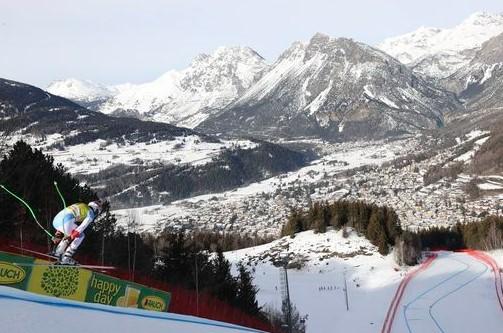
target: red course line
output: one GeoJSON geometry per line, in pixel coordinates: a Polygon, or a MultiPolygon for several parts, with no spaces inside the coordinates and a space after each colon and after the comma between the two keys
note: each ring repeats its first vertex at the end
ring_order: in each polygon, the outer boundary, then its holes
{"type": "Polygon", "coordinates": [[[500,268],[497,262],[492,257],[485,253],[480,251],[473,250],[469,250],[467,253],[478,260],[483,262],[492,268],[493,273],[494,277],[495,287],[498,300],[501,309],[503,312],[503,283],[501,275],[500,268]]]}
{"type": "Polygon", "coordinates": [[[381,333],[390,333],[392,328],[394,319],[396,315],[397,310],[403,296],[406,287],[411,280],[419,273],[427,269],[437,257],[437,254],[433,254],[425,260],[418,268],[408,273],[405,277],[401,282],[393,298],[389,308],[382,328],[381,333]]]}

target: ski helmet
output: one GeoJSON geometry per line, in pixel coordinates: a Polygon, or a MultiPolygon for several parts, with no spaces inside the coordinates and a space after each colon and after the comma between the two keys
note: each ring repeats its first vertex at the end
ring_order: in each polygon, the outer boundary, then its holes
{"type": "Polygon", "coordinates": [[[96,201],[89,202],[88,206],[94,211],[95,215],[99,215],[102,211],[103,201],[101,200],[94,200],[96,201]]]}

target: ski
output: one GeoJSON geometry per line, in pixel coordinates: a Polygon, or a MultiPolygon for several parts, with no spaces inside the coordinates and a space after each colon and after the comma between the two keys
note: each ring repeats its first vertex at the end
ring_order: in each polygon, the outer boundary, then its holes
{"type": "Polygon", "coordinates": [[[56,259],[57,259],[57,257],[53,255],[48,254],[36,251],[30,250],[23,248],[12,245],[9,246],[11,247],[28,253],[35,254],[49,258],[56,259]]]}
{"type": "Polygon", "coordinates": [[[59,264],[55,262],[53,263],[13,263],[14,265],[21,266],[29,267],[42,266],[47,266],[61,268],[83,268],[101,270],[113,270],[117,268],[113,266],[88,265],[83,265],[79,264],[71,265],[59,264]]]}

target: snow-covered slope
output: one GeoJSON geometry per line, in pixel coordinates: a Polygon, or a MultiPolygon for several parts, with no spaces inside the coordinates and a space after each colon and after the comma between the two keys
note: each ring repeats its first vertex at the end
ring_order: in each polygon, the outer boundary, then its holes
{"type": "MultiPolygon", "coordinates": [[[[440,252],[435,260],[412,278],[404,290],[402,297],[398,297],[398,310],[392,321],[391,330],[382,330],[389,309],[402,279],[417,267],[404,268],[396,265],[392,255],[383,257],[376,252],[374,247],[365,239],[354,234],[344,239],[341,231],[331,231],[319,235],[310,231],[298,234],[292,239],[288,237],[262,246],[226,253],[226,257],[233,263],[241,262],[250,263],[255,272],[255,282],[259,288],[258,299],[260,305],[279,309],[281,305],[280,269],[272,265],[271,259],[286,257],[296,261],[307,259],[304,267],[300,270],[292,268],[288,270],[291,300],[302,315],[307,315],[307,333],[344,332],[372,333],[379,332],[449,332],[470,333],[482,328],[484,332],[500,332],[503,327],[503,318],[496,292],[493,272],[485,263],[465,253],[440,252]],[[347,283],[349,311],[345,307],[344,278],[347,283]]],[[[500,252],[492,254],[500,263],[503,258],[500,252]]]]}
{"type": "Polygon", "coordinates": [[[154,81],[141,84],[126,84],[118,86],[106,87],[86,82],[72,80],[54,83],[48,89],[55,94],[78,101],[95,102],[95,105],[85,105],[107,114],[128,115],[134,115],[143,119],[164,122],[186,127],[193,128],[215,111],[221,109],[241,95],[248,88],[259,79],[268,68],[264,59],[252,49],[247,47],[220,47],[212,55],[202,54],[195,58],[188,68],[178,71],[173,70],[169,71],[154,81]]]}
{"type": "Polygon", "coordinates": [[[386,39],[378,47],[402,62],[412,67],[416,72],[437,78],[447,77],[470,62],[478,49],[487,40],[503,32],[503,14],[494,14],[483,12],[478,12],[473,14],[460,24],[452,28],[445,29],[422,27],[417,30],[407,34],[386,39]]]}
{"type": "Polygon", "coordinates": [[[347,138],[380,137],[399,132],[414,132],[421,129],[431,129],[443,125],[443,114],[456,110],[458,106],[452,94],[448,93],[415,75],[412,71],[395,59],[381,51],[359,42],[344,38],[333,38],[318,32],[307,43],[297,42],[284,52],[269,71],[239,99],[216,117],[211,117],[200,125],[201,131],[260,135],[300,137],[313,135],[326,138],[347,138]]]}
{"type": "Polygon", "coordinates": [[[208,332],[227,333],[262,332],[257,330],[221,322],[190,316],[179,315],[170,313],[159,313],[136,309],[114,307],[98,304],[93,304],[42,296],[3,286],[0,286],[0,320],[3,332],[18,333],[24,332],[51,333],[69,331],[73,333],[104,332],[112,333],[137,332],[164,332],[204,333],[208,332]]]}
{"type": "Polygon", "coordinates": [[[483,327],[483,332],[501,332],[503,328],[503,307],[499,307],[499,301],[494,287],[493,274],[487,264],[465,253],[440,252],[430,267],[413,279],[406,289],[393,325],[391,332],[477,332],[483,327]]]}

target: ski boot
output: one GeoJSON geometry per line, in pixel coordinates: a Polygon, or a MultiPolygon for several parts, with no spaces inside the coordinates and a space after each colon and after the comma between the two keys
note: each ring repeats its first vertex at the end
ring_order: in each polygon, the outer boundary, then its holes
{"type": "Polygon", "coordinates": [[[72,258],[75,252],[75,250],[70,247],[68,248],[67,248],[63,255],[60,257],[58,261],[60,265],[78,265],[78,262],[72,258]]]}
{"type": "Polygon", "coordinates": [[[65,254],[56,262],[56,265],[62,265],[77,266],[80,264],[74,259],[70,256],[65,254]]]}

